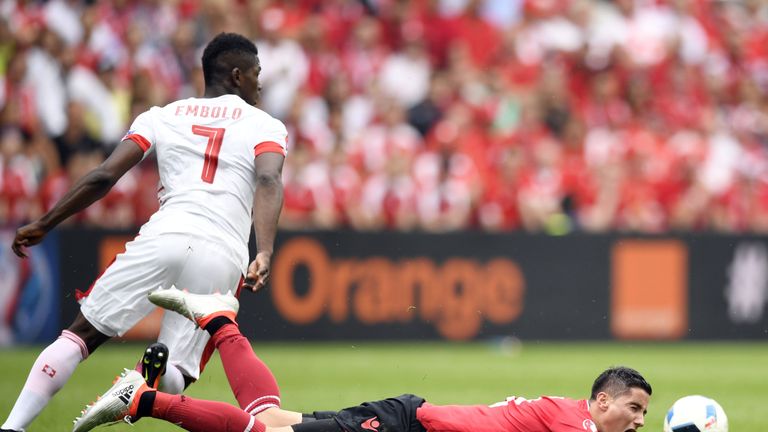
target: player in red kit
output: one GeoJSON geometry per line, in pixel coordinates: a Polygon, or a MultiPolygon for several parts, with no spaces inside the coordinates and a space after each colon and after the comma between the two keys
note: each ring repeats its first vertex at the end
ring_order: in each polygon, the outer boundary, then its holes
{"type": "Polygon", "coordinates": [[[368,402],[336,412],[316,412],[309,416],[272,406],[252,417],[242,405],[244,400],[257,400],[262,392],[265,396],[278,394],[274,378],[264,364],[254,354],[247,340],[240,333],[234,320],[238,307],[237,300],[232,296],[195,295],[172,289],[153,292],[149,300],[167,309],[175,311],[191,319],[210,334],[218,349],[232,389],[241,405],[240,409],[225,403],[199,400],[183,396],[165,394],[148,387],[137,371],[128,372],[92,406],[87,407],[81,418],[76,419],[74,432],[85,432],[100,424],[123,420],[132,421],[142,417],[152,417],[169,421],[189,431],[225,432],[634,432],[643,426],[652,388],[639,372],[627,367],[613,367],[602,372],[593,383],[589,399],[577,400],[559,397],[542,397],[530,400],[516,396],[492,405],[433,405],[418,396],[407,394],[379,401],[368,402]],[[262,390],[253,388],[261,382],[271,383],[262,390]]]}

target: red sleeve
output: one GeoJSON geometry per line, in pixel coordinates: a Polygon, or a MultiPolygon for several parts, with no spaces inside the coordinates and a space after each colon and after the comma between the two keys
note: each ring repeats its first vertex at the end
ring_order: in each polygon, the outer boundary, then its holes
{"type": "Polygon", "coordinates": [[[258,156],[263,153],[267,153],[270,152],[274,153],[278,153],[284,156],[286,155],[286,151],[284,147],[277,143],[270,141],[262,142],[254,146],[254,156],[258,156]]]}
{"type": "Polygon", "coordinates": [[[519,428],[516,424],[510,422],[505,415],[505,408],[501,406],[492,406],[473,405],[465,406],[455,405],[439,406],[426,403],[417,409],[417,419],[428,432],[452,431],[457,432],[516,432],[535,431],[543,429],[532,427],[528,429],[519,428]]]}
{"type": "Polygon", "coordinates": [[[438,406],[425,403],[417,410],[417,418],[428,432],[450,431],[459,432],[533,432],[541,431],[560,432],[595,432],[594,424],[591,419],[586,401],[576,401],[564,398],[542,397],[536,399],[512,398],[490,406],[475,405],[471,406],[460,406],[456,405],[438,406]]]}
{"type": "Polygon", "coordinates": [[[135,142],[144,152],[148,151],[152,144],[145,138],[139,134],[133,133],[134,134],[129,134],[124,137],[123,140],[131,140],[135,142]]]}

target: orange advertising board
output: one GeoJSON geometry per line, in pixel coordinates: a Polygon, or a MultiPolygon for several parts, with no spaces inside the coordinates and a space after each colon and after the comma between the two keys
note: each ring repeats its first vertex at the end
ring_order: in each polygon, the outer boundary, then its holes
{"type": "Polygon", "coordinates": [[[610,324],[613,335],[625,339],[677,339],[685,336],[688,325],[687,249],[683,242],[675,240],[622,240],[615,244],[612,251],[611,315],[610,324]]]}

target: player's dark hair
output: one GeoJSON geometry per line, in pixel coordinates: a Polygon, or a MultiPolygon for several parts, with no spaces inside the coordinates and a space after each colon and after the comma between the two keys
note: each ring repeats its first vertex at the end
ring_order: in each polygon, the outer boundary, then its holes
{"type": "Polygon", "coordinates": [[[639,372],[631,368],[620,366],[610,368],[601,373],[595,380],[592,387],[590,399],[595,400],[598,393],[603,392],[615,397],[628,392],[633,388],[640,388],[650,395],[652,394],[652,390],[651,386],[639,372]]]}
{"type": "Polygon", "coordinates": [[[235,33],[220,33],[210,41],[204,50],[202,57],[202,65],[205,85],[209,86],[223,79],[230,73],[233,67],[239,67],[245,69],[251,66],[253,57],[258,55],[258,51],[254,43],[245,37],[235,33]]]}

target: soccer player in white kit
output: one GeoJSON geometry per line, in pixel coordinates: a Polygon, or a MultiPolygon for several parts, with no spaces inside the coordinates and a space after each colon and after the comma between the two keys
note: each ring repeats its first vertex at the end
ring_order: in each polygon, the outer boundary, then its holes
{"type": "MultiPolygon", "coordinates": [[[[87,174],[46,214],[36,221],[18,229],[12,248],[18,256],[25,257],[24,248],[40,243],[46,234],[61,222],[104,196],[119,179],[151,151],[156,151],[160,180],[158,195],[161,207],[140,230],[139,234],[96,281],[82,302],[80,312],[70,327],[39,355],[15,404],[1,430],[23,432],[70,377],[79,363],[110,337],[122,335],[155,308],[146,298],[149,291],[173,285],[200,294],[230,289],[234,292],[241,285],[255,292],[267,282],[278,218],[283,200],[281,173],[286,150],[287,130],[281,122],[255,107],[260,95],[258,51],[252,42],[237,34],[221,33],[208,44],[202,58],[205,87],[205,97],[180,100],[163,107],[154,107],[138,116],[115,151],[98,167],[87,174]],[[248,264],[248,239],[252,222],[255,233],[258,255],[248,264]]],[[[171,349],[167,367],[159,386],[172,393],[180,393],[186,385],[199,377],[201,356],[210,336],[178,314],[165,314],[158,340],[171,349]]]]}

